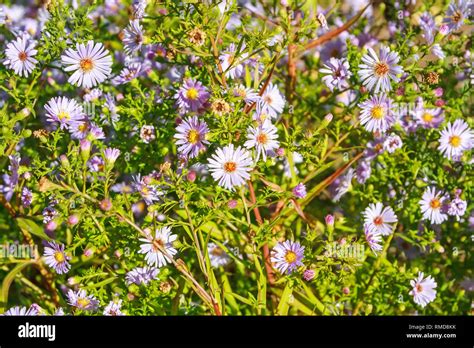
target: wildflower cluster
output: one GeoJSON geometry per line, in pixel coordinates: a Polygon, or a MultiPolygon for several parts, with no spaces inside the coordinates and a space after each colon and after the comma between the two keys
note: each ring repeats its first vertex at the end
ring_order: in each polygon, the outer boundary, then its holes
{"type": "Polygon", "coordinates": [[[437,314],[468,313],[472,306],[465,293],[472,290],[471,254],[474,229],[472,151],[474,144],[471,97],[472,58],[468,49],[471,30],[471,0],[370,2],[349,0],[342,2],[225,0],[221,1],[53,0],[35,4],[10,1],[0,5],[0,117],[3,125],[0,134],[0,243],[20,242],[38,247],[39,253],[30,260],[0,259],[0,278],[15,279],[3,283],[0,313],[7,315],[280,315],[437,314]],[[352,257],[324,251],[330,245],[364,252],[352,257]]]}

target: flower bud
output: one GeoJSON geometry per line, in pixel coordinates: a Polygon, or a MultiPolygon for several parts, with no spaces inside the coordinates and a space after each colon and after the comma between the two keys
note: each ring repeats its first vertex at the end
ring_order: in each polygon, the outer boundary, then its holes
{"type": "Polygon", "coordinates": [[[81,139],[80,142],[80,152],[82,159],[86,162],[89,158],[90,157],[91,145],[90,141],[86,139],[81,139]]]}
{"type": "Polygon", "coordinates": [[[67,224],[70,226],[74,226],[75,225],[79,222],[79,218],[78,215],[74,214],[73,214],[69,216],[67,220],[67,224]]]}

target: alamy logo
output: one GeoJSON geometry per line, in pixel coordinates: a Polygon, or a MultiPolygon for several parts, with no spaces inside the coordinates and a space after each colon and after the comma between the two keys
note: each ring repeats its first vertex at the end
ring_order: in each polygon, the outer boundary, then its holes
{"type": "Polygon", "coordinates": [[[48,338],[49,341],[55,341],[55,325],[41,325],[29,324],[27,321],[26,324],[18,326],[18,337],[23,338],[48,338]]]}

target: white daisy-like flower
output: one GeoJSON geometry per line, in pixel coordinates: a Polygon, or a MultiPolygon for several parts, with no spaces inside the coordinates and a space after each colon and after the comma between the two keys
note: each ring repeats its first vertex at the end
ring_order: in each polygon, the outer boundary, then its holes
{"type": "Polygon", "coordinates": [[[255,127],[249,127],[248,130],[247,141],[243,144],[247,149],[256,148],[257,153],[256,156],[256,160],[257,162],[262,154],[263,160],[266,161],[267,155],[267,151],[271,151],[277,149],[279,146],[277,130],[276,126],[273,125],[270,120],[266,119],[262,124],[255,127]]]}
{"type": "Polygon", "coordinates": [[[210,242],[209,244],[208,242],[208,253],[211,264],[212,267],[216,268],[218,267],[227,265],[230,261],[230,257],[221,247],[214,243],[210,242]]]}
{"type": "Polygon", "coordinates": [[[243,85],[241,84],[239,85],[233,89],[233,92],[234,96],[242,98],[245,102],[246,104],[250,104],[256,102],[260,99],[260,97],[256,91],[251,88],[247,88],[243,85]]]}
{"type": "Polygon", "coordinates": [[[64,97],[57,97],[49,100],[47,104],[45,105],[47,121],[53,123],[59,123],[61,129],[66,128],[73,123],[81,120],[85,117],[82,106],[78,104],[75,100],[64,97]]]}
{"type": "Polygon", "coordinates": [[[123,40],[124,45],[124,49],[127,54],[129,54],[139,50],[142,46],[143,42],[143,29],[138,19],[136,19],[131,21],[129,25],[124,31],[124,36],[123,40]]]}
{"type": "Polygon", "coordinates": [[[281,112],[282,114],[285,104],[285,99],[280,93],[277,86],[270,83],[265,90],[258,103],[257,104],[257,114],[265,114],[272,118],[276,118],[281,112]]]}
{"type": "Polygon", "coordinates": [[[286,241],[282,243],[278,243],[273,249],[271,253],[271,262],[274,263],[276,269],[283,273],[289,274],[296,270],[298,267],[303,266],[302,260],[304,257],[304,253],[305,247],[301,246],[299,242],[294,242],[290,240],[286,240],[286,241]]]}
{"type": "Polygon", "coordinates": [[[374,204],[373,203],[368,206],[363,213],[365,224],[372,232],[376,232],[384,235],[388,235],[393,232],[393,228],[392,224],[398,221],[398,220],[392,208],[388,206],[384,207],[382,203],[378,202],[374,204]]]}
{"type": "Polygon", "coordinates": [[[67,82],[77,86],[87,88],[92,88],[106,80],[111,75],[112,58],[107,49],[105,49],[102,43],[94,43],[91,39],[86,45],[82,44],[76,44],[76,50],[69,48],[65,52],[61,57],[62,64],[65,66],[65,71],[74,71],[67,82]]]}
{"type": "Polygon", "coordinates": [[[443,204],[445,199],[446,199],[441,191],[437,192],[436,188],[432,187],[428,187],[423,194],[422,198],[419,202],[423,214],[423,218],[429,220],[434,224],[439,224],[448,219],[448,215],[443,211],[443,204]]]}
{"type": "Polygon", "coordinates": [[[230,190],[234,190],[234,187],[243,185],[250,177],[249,173],[253,168],[253,162],[250,153],[246,150],[241,148],[240,146],[235,149],[233,143],[222,148],[218,148],[209,160],[208,163],[209,170],[214,180],[218,181],[218,185],[230,190]]]}
{"type": "Polygon", "coordinates": [[[113,300],[109,302],[109,303],[105,308],[103,312],[103,315],[106,316],[122,316],[126,315],[122,312],[121,313],[122,300],[113,300]]]}
{"type": "Polygon", "coordinates": [[[17,75],[21,76],[28,77],[30,73],[34,70],[35,66],[38,62],[34,57],[37,53],[37,51],[35,48],[36,42],[29,39],[27,35],[25,35],[7,44],[5,52],[6,58],[3,63],[8,68],[14,70],[17,75]]]}
{"type": "Polygon", "coordinates": [[[359,116],[361,124],[364,125],[365,129],[370,132],[374,132],[378,131],[383,133],[386,131],[394,124],[395,120],[392,110],[392,106],[393,104],[392,100],[383,94],[378,95],[374,95],[369,99],[363,102],[358,105],[361,109],[360,116],[359,116]]]}
{"type": "Polygon", "coordinates": [[[424,308],[427,304],[433,301],[436,297],[436,290],[434,290],[437,286],[436,281],[430,276],[424,278],[424,273],[420,271],[416,279],[410,281],[410,285],[414,288],[408,293],[414,297],[414,302],[420,305],[424,308]]]}
{"type": "Polygon", "coordinates": [[[363,63],[359,65],[359,69],[358,74],[363,85],[367,87],[368,90],[374,90],[375,93],[391,91],[391,86],[390,81],[399,82],[400,78],[396,76],[402,74],[404,70],[398,63],[400,59],[398,53],[389,51],[391,50],[387,47],[383,46],[379,50],[380,58],[372,48],[368,48],[368,52],[362,58],[363,63]]]}
{"type": "Polygon", "coordinates": [[[440,144],[438,149],[446,158],[451,159],[458,160],[462,156],[463,152],[469,150],[473,147],[474,141],[474,134],[465,121],[461,119],[456,119],[452,125],[449,121],[446,128],[441,131],[440,144]]]}
{"type": "Polygon", "coordinates": [[[150,235],[148,239],[142,238],[139,240],[145,243],[140,246],[139,253],[146,254],[145,259],[149,266],[153,266],[159,268],[166,265],[171,262],[171,259],[160,250],[166,250],[167,254],[172,257],[178,252],[173,246],[173,242],[177,239],[177,235],[171,234],[171,228],[167,226],[162,228],[156,229],[154,238],[150,235]]]}

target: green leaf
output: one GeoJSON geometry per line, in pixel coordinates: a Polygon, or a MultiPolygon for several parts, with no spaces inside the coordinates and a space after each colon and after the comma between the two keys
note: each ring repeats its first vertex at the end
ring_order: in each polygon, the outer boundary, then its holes
{"type": "Polygon", "coordinates": [[[16,275],[29,265],[35,263],[35,261],[26,261],[28,262],[23,262],[21,263],[11,270],[9,274],[5,277],[3,281],[0,296],[1,294],[0,303],[0,313],[3,313],[6,307],[8,301],[8,297],[9,289],[16,275]]]}
{"type": "Polygon", "coordinates": [[[21,229],[26,231],[41,238],[45,240],[51,240],[49,236],[44,232],[43,228],[42,228],[36,224],[33,220],[25,218],[16,218],[18,225],[21,229]]]}
{"type": "Polygon", "coordinates": [[[281,296],[280,301],[278,305],[277,310],[278,315],[287,315],[288,313],[290,301],[290,296],[291,298],[293,290],[291,286],[288,282],[281,296]]]}

